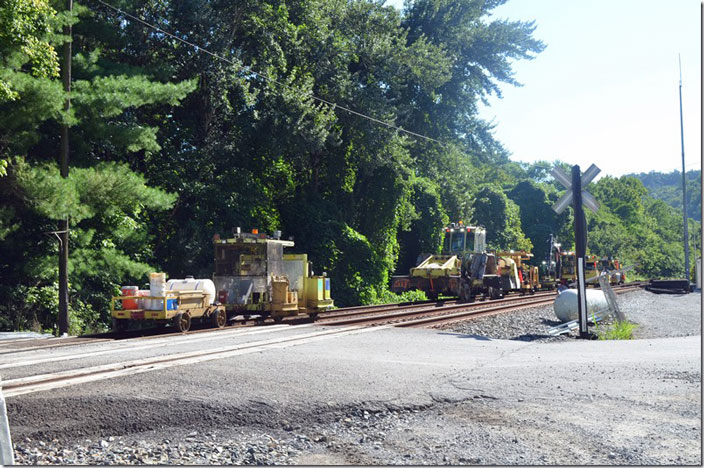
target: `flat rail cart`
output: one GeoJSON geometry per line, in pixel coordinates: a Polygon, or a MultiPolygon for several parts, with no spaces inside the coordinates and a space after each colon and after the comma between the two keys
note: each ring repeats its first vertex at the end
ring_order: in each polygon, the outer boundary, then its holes
{"type": "Polygon", "coordinates": [[[225,306],[217,303],[210,304],[210,296],[203,291],[194,290],[186,291],[168,291],[164,296],[116,296],[111,298],[111,313],[113,329],[118,332],[123,332],[127,330],[130,321],[152,321],[162,326],[171,323],[178,332],[188,332],[193,320],[208,323],[213,327],[222,328],[227,324],[227,318],[225,306]]]}

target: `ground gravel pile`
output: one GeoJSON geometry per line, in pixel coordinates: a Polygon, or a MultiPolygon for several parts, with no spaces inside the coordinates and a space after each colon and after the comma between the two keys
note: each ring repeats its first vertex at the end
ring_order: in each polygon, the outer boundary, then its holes
{"type": "Polygon", "coordinates": [[[312,442],[304,435],[297,435],[284,442],[266,434],[252,435],[235,440],[222,438],[212,433],[200,435],[194,431],[178,442],[167,439],[163,439],[159,442],[111,437],[95,441],[88,439],[73,444],[67,449],[67,444],[55,439],[47,443],[26,438],[23,444],[15,444],[16,464],[31,465],[49,464],[72,465],[140,465],[147,464],[170,465],[174,464],[187,465],[263,465],[286,464],[300,453],[309,451],[312,442]]]}
{"type": "Polygon", "coordinates": [[[549,335],[548,329],[561,323],[556,317],[551,306],[546,306],[522,310],[510,313],[478,318],[473,320],[441,325],[436,328],[448,331],[469,335],[486,337],[494,339],[504,339],[526,341],[558,341],[568,339],[564,334],[556,337],[549,335]]]}
{"type": "MultiPolygon", "coordinates": [[[[656,294],[642,290],[638,290],[617,295],[619,307],[629,321],[637,324],[633,336],[637,339],[701,335],[701,292],[683,295],[656,294]]],[[[568,334],[553,336],[549,335],[548,329],[561,323],[556,317],[552,305],[548,305],[519,311],[438,326],[442,330],[497,339],[544,342],[549,341],[557,341],[577,338],[579,334],[576,330],[568,334]]],[[[613,323],[613,319],[606,319],[600,326],[608,326],[613,323]]],[[[590,327],[590,331],[599,332],[598,328],[590,327]]]]}

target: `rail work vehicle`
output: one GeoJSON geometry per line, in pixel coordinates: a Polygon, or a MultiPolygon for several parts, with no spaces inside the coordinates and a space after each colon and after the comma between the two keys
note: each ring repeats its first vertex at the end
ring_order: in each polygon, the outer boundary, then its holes
{"type": "Polygon", "coordinates": [[[131,321],[150,321],[162,326],[172,324],[175,330],[185,332],[190,329],[192,321],[206,322],[215,327],[224,327],[228,321],[240,315],[246,320],[255,315],[260,322],[269,317],[278,322],[289,316],[307,315],[314,320],[320,312],[331,309],[334,305],[330,292],[330,280],[325,273],[315,276],[306,254],[284,254],[283,249],[295,246],[293,240],[281,240],[279,230],[271,237],[252,229],[252,233],[243,233],[236,227],[231,238],[221,239],[217,233],[213,238],[214,256],[214,271],[212,279],[172,279],[167,282],[165,273],[151,273],[149,289],[140,290],[135,286],[123,286],[120,296],[112,297],[111,310],[114,331],[124,332],[131,321]]]}
{"type": "Polygon", "coordinates": [[[496,299],[500,298],[510,291],[533,292],[541,288],[537,267],[525,263],[532,258],[532,254],[524,251],[509,251],[489,252],[486,248],[486,230],[479,226],[467,226],[460,222],[453,223],[443,228],[443,246],[440,254],[422,254],[422,261],[415,267],[411,269],[409,275],[392,277],[391,290],[396,293],[411,290],[423,290],[430,299],[437,299],[439,295],[454,296],[463,301],[472,301],[479,295],[496,299]]]}

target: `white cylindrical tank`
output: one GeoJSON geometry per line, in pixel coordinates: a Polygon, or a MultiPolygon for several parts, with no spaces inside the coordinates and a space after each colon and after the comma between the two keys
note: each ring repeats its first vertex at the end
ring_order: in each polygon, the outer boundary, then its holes
{"type": "MultiPolygon", "coordinates": [[[[577,289],[566,289],[560,293],[554,302],[554,311],[558,319],[563,322],[567,322],[578,319],[578,310],[577,289]]],[[[588,317],[597,312],[608,309],[608,304],[602,290],[586,289],[587,315],[588,317]]]]}
{"type": "Polygon", "coordinates": [[[191,277],[184,279],[171,279],[166,284],[166,291],[178,291],[201,290],[208,296],[207,299],[208,305],[213,303],[217,300],[215,286],[211,279],[195,279],[191,277]]]}

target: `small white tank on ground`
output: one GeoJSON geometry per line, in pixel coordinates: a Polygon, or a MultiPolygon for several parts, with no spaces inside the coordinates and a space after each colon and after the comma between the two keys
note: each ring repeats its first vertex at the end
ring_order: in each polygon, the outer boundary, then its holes
{"type": "Polygon", "coordinates": [[[184,279],[171,279],[166,284],[166,292],[173,291],[178,291],[201,290],[208,296],[207,301],[209,305],[216,301],[216,289],[212,280],[208,279],[195,279],[192,277],[188,277],[184,279]]]}
{"type": "MultiPolygon", "coordinates": [[[[576,289],[566,289],[560,293],[554,302],[554,311],[558,319],[563,322],[567,322],[578,319],[578,297],[576,289]]],[[[587,315],[588,317],[597,312],[608,309],[608,304],[602,290],[586,289],[587,315]]]]}

